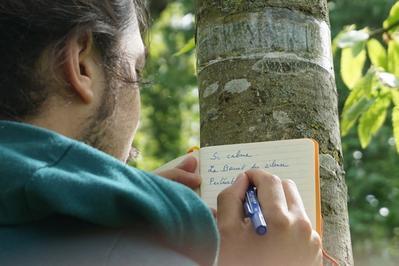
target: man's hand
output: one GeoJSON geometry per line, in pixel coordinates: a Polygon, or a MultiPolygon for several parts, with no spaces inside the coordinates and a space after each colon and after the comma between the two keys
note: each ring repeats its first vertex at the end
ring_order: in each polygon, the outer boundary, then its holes
{"type": "Polygon", "coordinates": [[[221,236],[221,247],[219,261],[219,265],[253,265],[318,266],[322,265],[322,247],[320,236],[312,229],[310,221],[305,212],[304,207],[295,183],[291,181],[284,181],[261,170],[250,170],[238,177],[235,183],[220,194],[218,200],[217,221],[221,236]],[[257,235],[249,219],[244,217],[243,203],[246,191],[250,182],[256,186],[259,201],[268,226],[268,233],[263,236],[257,235]]]}
{"type": "Polygon", "coordinates": [[[156,173],[158,175],[174,181],[182,184],[192,189],[198,189],[201,183],[200,175],[196,174],[196,170],[198,166],[198,163],[196,158],[192,156],[188,156],[184,161],[174,168],[167,170],[161,171],[156,173]]]}

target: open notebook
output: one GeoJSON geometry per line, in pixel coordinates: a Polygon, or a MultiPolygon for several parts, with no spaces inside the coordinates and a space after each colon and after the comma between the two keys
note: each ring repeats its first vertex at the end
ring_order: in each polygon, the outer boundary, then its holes
{"type": "MultiPolygon", "coordinates": [[[[321,213],[319,167],[319,151],[317,142],[311,139],[297,139],[291,140],[251,143],[206,147],[192,153],[199,161],[199,167],[198,171],[202,178],[202,182],[199,193],[202,199],[211,207],[216,208],[216,202],[217,196],[221,191],[234,182],[235,178],[241,173],[249,169],[254,168],[264,169],[270,173],[278,176],[282,179],[291,179],[296,183],[304,203],[305,208],[315,230],[321,234],[321,213]]],[[[156,172],[175,167],[184,160],[187,154],[174,160],[157,169],[156,172]]]]}

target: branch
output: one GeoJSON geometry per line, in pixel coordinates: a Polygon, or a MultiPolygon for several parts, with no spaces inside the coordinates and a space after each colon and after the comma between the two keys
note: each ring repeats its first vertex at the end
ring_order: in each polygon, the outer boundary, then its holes
{"type": "Polygon", "coordinates": [[[399,26],[399,20],[398,20],[387,28],[383,28],[376,30],[372,32],[371,31],[370,38],[375,37],[382,34],[387,33],[392,29],[399,26]]]}

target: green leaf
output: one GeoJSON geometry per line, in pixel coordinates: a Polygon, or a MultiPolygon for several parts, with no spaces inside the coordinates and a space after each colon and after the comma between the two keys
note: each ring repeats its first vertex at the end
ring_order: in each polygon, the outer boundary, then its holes
{"type": "Polygon", "coordinates": [[[388,71],[396,76],[399,76],[399,43],[395,41],[390,41],[388,45],[388,71]]]}
{"type": "Polygon", "coordinates": [[[399,154],[399,107],[395,107],[393,110],[392,119],[393,126],[394,136],[396,143],[396,147],[399,154]]]}
{"type": "Polygon", "coordinates": [[[364,48],[360,50],[360,52],[356,51],[357,46],[350,48],[346,48],[342,50],[341,61],[341,75],[344,82],[346,86],[351,90],[361,78],[365,62],[366,62],[366,52],[364,48]]]}
{"type": "Polygon", "coordinates": [[[395,106],[399,107],[399,91],[397,90],[390,90],[391,94],[392,100],[395,106]]]}
{"type": "Polygon", "coordinates": [[[342,134],[343,136],[347,135],[349,131],[353,126],[356,122],[359,117],[374,103],[374,99],[371,100],[366,97],[362,96],[360,100],[356,102],[349,108],[343,112],[341,124],[341,128],[342,134]]]}
{"type": "Polygon", "coordinates": [[[366,31],[362,30],[361,31],[353,30],[352,30],[341,35],[339,39],[338,40],[338,47],[341,48],[349,48],[355,46],[357,43],[362,42],[363,42],[369,39],[370,35],[366,31]]]}
{"type": "Polygon", "coordinates": [[[374,81],[374,72],[372,71],[368,71],[368,73],[361,79],[356,84],[346,100],[345,103],[343,113],[347,112],[352,106],[354,104],[358,101],[363,97],[369,98],[371,95],[373,89],[374,81]]]}
{"type": "Polygon", "coordinates": [[[195,43],[195,39],[194,37],[190,39],[180,51],[173,55],[175,56],[179,56],[187,53],[190,52],[195,49],[196,44],[195,43]]]}
{"type": "MultiPolygon", "coordinates": [[[[386,29],[390,28],[396,24],[398,23],[399,19],[399,2],[395,3],[397,4],[394,4],[390,11],[389,17],[385,20],[383,25],[384,29],[386,29]]],[[[395,27],[390,30],[391,32],[394,31],[398,27],[395,27]]]]}
{"type": "Polygon", "coordinates": [[[361,145],[364,150],[369,144],[372,138],[380,129],[383,125],[386,119],[387,115],[388,108],[390,105],[390,98],[379,98],[374,102],[366,112],[362,114],[359,120],[358,133],[361,145]]]}
{"type": "Polygon", "coordinates": [[[387,70],[387,51],[379,41],[375,39],[370,39],[367,43],[368,54],[372,64],[377,67],[384,68],[382,69],[387,70]]]}

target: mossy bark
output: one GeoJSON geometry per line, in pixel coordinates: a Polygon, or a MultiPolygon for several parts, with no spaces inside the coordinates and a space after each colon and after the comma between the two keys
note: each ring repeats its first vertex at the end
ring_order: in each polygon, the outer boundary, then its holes
{"type": "Polygon", "coordinates": [[[347,189],[345,184],[339,127],[337,104],[337,94],[333,69],[331,49],[331,41],[326,0],[254,0],[250,1],[236,0],[217,1],[211,0],[197,0],[197,46],[201,117],[201,145],[206,146],[263,141],[306,137],[316,139],[320,145],[322,208],[324,223],[324,232],[323,236],[324,248],[343,265],[353,265],[352,253],[347,210],[347,189]]]}

